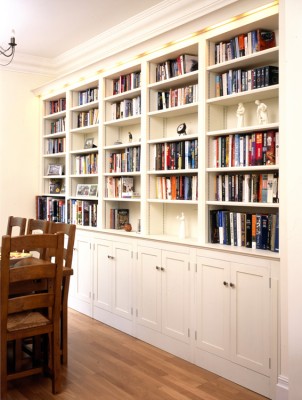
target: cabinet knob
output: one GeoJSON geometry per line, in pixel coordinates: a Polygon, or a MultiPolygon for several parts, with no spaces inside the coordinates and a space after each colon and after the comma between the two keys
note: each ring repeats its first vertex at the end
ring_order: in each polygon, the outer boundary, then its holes
{"type": "Polygon", "coordinates": [[[108,259],[114,259],[114,257],[109,255],[108,256],[107,255],[108,259]]]}
{"type": "Polygon", "coordinates": [[[156,270],[160,270],[160,267],[158,266],[156,266],[156,270]]]}
{"type": "Polygon", "coordinates": [[[230,282],[230,287],[235,288],[235,284],[231,283],[230,282]]]}
{"type": "Polygon", "coordinates": [[[165,271],[165,268],[161,267],[161,271],[165,271]]]}
{"type": "Polygon", "coordinates": [[[227,287],[229,285],[228,282],[224,281],[223,280],[223,285],[227,287]]]}

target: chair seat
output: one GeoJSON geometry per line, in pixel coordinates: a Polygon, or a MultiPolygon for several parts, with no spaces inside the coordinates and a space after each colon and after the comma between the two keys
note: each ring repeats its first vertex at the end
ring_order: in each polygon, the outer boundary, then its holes
{"type": "Polygon", "coordinates": [[[50,323],[49,319],[39,312],[35,312],[31,311],[32,312],[23,312],[16,314],[15,314],[8,316],[7,330],[10,332],[40,326],[44,326],[50,323]]]}

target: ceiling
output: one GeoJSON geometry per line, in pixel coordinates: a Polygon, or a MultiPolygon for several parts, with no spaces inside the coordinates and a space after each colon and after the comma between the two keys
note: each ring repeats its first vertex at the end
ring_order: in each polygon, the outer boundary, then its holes
{"type": "Polygon", "coordinates": [[[11,35],[12,29],[14,29],[17,46],[16,51],[23,54],[47,58],[54,58],[102,33],[151,7],[155,6],[165,0],[52,0],[1,0],[0,29],[0,45],[6,47],[11,35]]]}

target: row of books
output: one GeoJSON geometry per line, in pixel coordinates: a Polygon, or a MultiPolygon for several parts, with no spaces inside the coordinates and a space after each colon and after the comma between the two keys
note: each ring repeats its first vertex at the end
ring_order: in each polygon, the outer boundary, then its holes
{"type": "Polygon", "coordinates": [[[194,103],[198,101],[198,84],[193,84],[195,85],[191,85],[181,88],[171,89],[167,91],[159,91],[157,95],[157,102],[158,110],[162,110],[165,109],[184,105],[194,103]]]}
{"type": "Polygon", "coordinates": [[[96,88],[89,88],[85,90],[81,91],[78,92],[78,105],[82,105],[87,104],[94,101],[97,101],[99,97],[99,91],[98,87],[94,87],[96,88]]]}
{"type": "Polygon", "coordinates": [[[126,99],[119,102],[113,103],[111,105],[111,116],[112,120],[131,117],[132,116],[137,116],[141,114],[141,96],[137,96],[137,97],[130,99],[126,99]]]}
{"type": "Polygon", "coordinates": [[[273,165],[279,165],[279,132],[276,130],[269,130],[269,131],[250,133],[252,134],[239,134],[222,136],[213,138],[211,142],[212,150],[212,156],[209,164],[214,167],[235,167],[273,165]]]}
{"type": "Polygon", "coordinates": [[[252,54],[256,52],[271,48],[276,46],[276,41],[275,32],[270,30],[264,29],[258,29],[245,33],[243,33],[232,38],[228,41],[223,41],[215,44],[215,64],[228,61],[233,59],[252,54]]]}
{"type": "Polygon", "coordinates": [[[106,197],[109,198],[127,198],[138,197],[137,193],[135,193],[134,188],[134,181],[133,177],[115,177],[110,176],[106,177],[106,197]]]}
{"type": "Polygon", "coordinates": [[[65,136],[64,138],[48,139],[47,142],[47,150],[46,148],[47,154],[52,154],[61,153],[65,152],[66,146],[66,141],[65,136]]]}
{"type": "Polygon", "coordinates": [[[197,138],[192,140],[189,140],[173,142],[159,143],[154,145],[154,157],[153,155],[154,163],[154,170],[166,170],[189,169],[198,169],[198,142],[197,138]]]}
{"type": "Polygon", "coordinates": [[[133,147],[128,147],[119,152],[115,153],[109,153],[109,173],[118,172],[135,172],[140,171],[141,146],[135,146],[133,147]]]}
{"type": "Polygon", "coordinates": [[[49,113],[51,114],[64,111],[66,110],[66,98],[59,98],[61,99],[53,100],[49,101],[49,113]]]}
{"type": "Polygon", "coordinates": [[[110,209],[110,217],[109,228],[112,229],[123,229],[125,225],[129,223],[129,209],[110,209]]]}
{"type": "Polygon", "coordinates": [[[215,93],[216,97],[229,95],[234,93],[238,93],[250,90],[252,90],[278,84],[279,80],[279,71],[278,67],[267,65],[269,66],[264,66],[247,70],[238,69],[236,70],[229,70],[226,72],[215,76],[215,93]]]}
{"type": "Polygon", "coordinates": [[[61,118],[55,121],[51,121],[50,126],[50,133],[52,134],[62,132],[64,132],[66,128],[66,118],[64,117],[65,118],[61,118]]]}
{"type": "Polygon", "coordinates": [[[98,124],[99,120],[99,112],[98,108],[97,108],[86,111],[85,111],[78,113],[77,120],[77,128],[89,126],[93,125],[98,124]]]}
{"type": "Polygon", "coordinates": [[[98,157],[97,153],[92,153],[88,154],[75,156],[75,173],[76,175],[87,174],[97,174],[98,172],[98,157]]]}
{"type": "Polygon", "coordinates": [[[269,250],[275,252],[279,252],[279,214],[257,214],[234,212],[226,210],[210,210],[210,242],[240,247],[245,247],[255,249],[269,250]]]}
{"type": "Polygon", "coordinates": [[[278,203],[279,201],[278,193],[279,181],[278,173],[250,174],[238,174],[234,175],[222,174],[216,176],[215,195],[215,200],[220,201],[250,202],[271,203],[278,203]]]}
{"type": "Polygon", "coordinates": [[[85,226],[97,227],[97,214],[98,206],[97,201],[89,200],[81,200],[69,199],[67,206],[67,217],[68,223],[85,226]]]}
{"type": "Polygon", "coordinates": [[[54,222],[65,222],[65,200],[62,198],[57,198],[45,196],[36,196],[36,215],[37,219],[46,220],[54,222]]]}
{"type": "Polygon", "coordinates": [[[113,95],[126,92],[127,91],[139,88],[141,85],[141,71],[136,71],[131,73],[123,75],[122,75],[118,78],[113,80],[113,95]]]}
{"type": "Polygon", "coordinates": [[[198,200],[198,180],[196,175],[180,175],[178,176],[174,175],[172,176],[160,176],[156,177],[156,198],[164,200],[198,200]]]}
{"type": "Polygon", "coordinates": [[[156,69],[156,82],[171,78],[191,72],[198,70],[198,55],[183,54],[174,59],[166,60],[165,62],[157,64],[156,69]]]}

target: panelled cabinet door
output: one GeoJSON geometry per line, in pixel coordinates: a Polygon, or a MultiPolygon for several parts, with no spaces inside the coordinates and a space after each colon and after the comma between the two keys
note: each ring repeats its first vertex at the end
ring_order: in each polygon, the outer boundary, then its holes
{"type": "Polygon", "coordinates": [[[112,312],[127,319],[132,320],[133,318],[133,300],[132,296],[133,292],[133,260],[132,247],[129,243],[112,242],[113,267],[112,305],[112,312]]]}
{"type": "Polygon", "coordinates": [[[225,261],[201,257],[197,257],[196,296],[196,309],[197,339],[197,346],[202,349],[218,355],[222,357],[228,358],[230,350],[230,293],[229,289],[230,263],[225,261]]]}
{"type": "Polygon", "coordinates": [[[138,246],[137,279],[136,283],[137,287],[137,321],[139,324],[157,331],[161,331],[161,271],[161,250],[142,246],[138,246]]]}
{"type": "Polygon", "coordinates": [[[231,281],[233,285],[231,288],[231,330],[233,339],[232,342],[232,357],[233,361],[264,374],[269,374],[269,353],[270,345],[269,341],[270,325],[270,302],[269,271],[264,267],[232,263],[231,281]]]}
{"type": "Polygon", "coordinates": [[[87,315],[91,315],[92,297],[91,289],[92,275],[92,259],[91,242],[87,237],[78,235],[75,241],[75,248],[73,262],[73,266],[74,274],[71,278],[70,305],[80,312],[81,312],[87,315]]]}
{"type": "Polygon", "coordinates": [[[162,283],[162,332],[171,337],[187,343],[189,342],[189,260],[189,256],[186,254],[169,251],[162,251],[162,265],[161,269],[162,283]]]}
{"type": "Polygon", "coordinates": [[[112,255],[112,242],[105,240],[97,239],[95,243],[94,254],[94,307],[98,307],[111,312],[112,304],[112,287],[113,265],[114,261],[112,255]]]}

